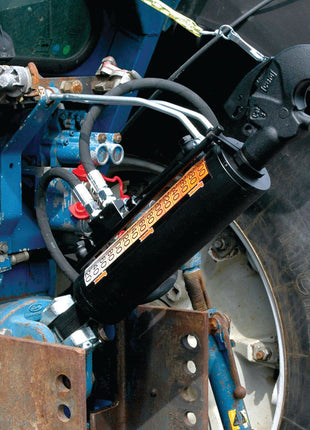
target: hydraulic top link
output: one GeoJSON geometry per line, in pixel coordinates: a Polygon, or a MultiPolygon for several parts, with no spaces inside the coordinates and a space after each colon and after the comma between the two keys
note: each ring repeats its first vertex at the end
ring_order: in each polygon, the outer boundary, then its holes
{"type": "Polygon", "coordinates": [[[237,162],[241,165],[250,167],[259,170],[269,161],[271,157],[288,143],[301,138],[307,134],[310,124],[310,118],[308,110],[307,92],[310,85],[310,45],[299,45],[288,48],[273,58],[260,64],[246,75],[231,95],[225,105],[226,112],[232,120],[237,121],[240,129],[246,125],[249,131],[249,135],[243,147],[236,158],[237,162]]]}

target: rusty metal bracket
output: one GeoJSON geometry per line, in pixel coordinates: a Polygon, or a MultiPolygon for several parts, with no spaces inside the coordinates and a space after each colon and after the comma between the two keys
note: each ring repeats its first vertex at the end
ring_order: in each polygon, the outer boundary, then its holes
{"type": "Polygon", "coordinates": [[[137,312],[137,316],[118,326],[118,381],[119,393],[118,398],[114,405],[90,415],[90,430],[152,430],[156,429],[167,430],[178,430],[194,428],[208,430],[207,400],[208,386],[208,315],[204,312],[181,310],[174,310],[160,307],[140,306],[137,312]]]}
{"type": "Polygon", "coordinates": [[[15,429],[24,430],[86,430],[86,388],[85,351],[76,348],[1,335],[0,340],[0,430],[11,430],[15,429]]]}
{"type": "MultiPolygon", "coordinates": [[[[136,314],[118,325],[116,361],[117,359],[118,398],[112,406],[90,414],[90,430],[151,430],[155,429],[168,430],[181,430],[195,427],[204,430],[208,428],[207,404],[208,384],[208,316],[205,312],[178,310],[147,306],[139,306],[136,314]]],[[[0,430],[18,429],[23,430],[86,430],[86,375],[85,352],[81,349],[0,335],[0,430]]]]}

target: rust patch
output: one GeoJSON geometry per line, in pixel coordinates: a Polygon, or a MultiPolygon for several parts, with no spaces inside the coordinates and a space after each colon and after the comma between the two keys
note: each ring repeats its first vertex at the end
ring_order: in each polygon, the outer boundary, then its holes
{"type": "Polygon", "coordinates": [[[86,430],[86,395],[85,352],[81,349],[6,336],[0,336],[0,418],[1,430],[19,429],[24,430],[86,430]],[[68,387],[68,379],[70,382],[70,389],[62,389],[61,383],[63,379],[68,387]]]}
{"type": "Polygon", "coordinates": [[[119,144],[122,140],[122,135],[119,133],[114,133],[113,136],[113,142],[119,144]]]}
{"type": "Polygon", "coordinates": [[[61,92],[66,93],[73,93],[78,94],[82,93],[83,87],[83,85],[81,81],[77,79],[69,80],[64,80],[60,83],[60,87],[61,92]]]}
{"type": "Polygon", "coordinates": [[[107,137],[105,133],[100,133],[97,138],[99,143],[104,143],[107,139],[107,137]]]}
{"type": "Polygon", "coordinates": [[[34,87],[38,85],[40,77],[39,74],[38,70],[35,64],[36,63],[31,62],[27,65],[31,75],[32,79],[32,86],[34,87]]]}
{"type": "Polygon", "coordinates": [[[138,428],[142,430],[164,429],[172,430],[189,428],[188,413],[194,414],[196,421],[195,428],[202,430],[208,430],[207,402],[208,384],[208,316],[206,312],[179,310],[147,306],[139,306],[133,331],[131,328],[134,321],[130,320],[125,330],[121,325],[118,334],[118,387],[121,387],[117,401],[112,407],[91,414],[90,419],[91,430],[126,430],[138,428]]]}
{"type": "Polygon", "coordinates": [[[21,308],[22,308],[26,305],[36,302],[36,300],[34,299],[30,299],[29,302],[24,302],[15,308],[6,315],[0,321],[0,325],[8,318],[17,311],[21,308]]]}

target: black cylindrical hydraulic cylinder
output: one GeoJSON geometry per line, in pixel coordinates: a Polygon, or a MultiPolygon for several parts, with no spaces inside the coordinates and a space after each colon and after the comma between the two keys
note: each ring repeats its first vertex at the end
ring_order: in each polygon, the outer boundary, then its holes
{"type": "Polygon", "coordinates": [[[115,323],[127,316],[137,305],[217,234],[218,234],[270,187],[269,175],[265,169],[261,171],[262,177],[255,179],[248,177],[239,171],[231,156],[223,151],[219,146],[214,146],[207,154],[193,165],[184,175],[182,179],[175,184],[149,209],[113,244],[108,249],[100,251],[94,262],[88,266],[74,283],[74,296],[78,305],[87,315],[103,323],[115,323]]]}

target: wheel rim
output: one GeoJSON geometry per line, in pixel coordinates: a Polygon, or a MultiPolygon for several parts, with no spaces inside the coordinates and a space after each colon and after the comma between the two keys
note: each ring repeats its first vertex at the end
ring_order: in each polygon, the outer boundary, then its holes
{"type": "Polygon", "coordinates": [[[243,231],[237,222],[233,222],[230,226],[239,239],[241,241],[255,266],[265,289],[273,316],[276,329],[279,352],[279,369],[277,401],[273,418],[271,430],[276,430],[280,427],[281,420],[285,397],[285,387],[286,363],[283,328],[278,307],[271,286],[271,284],[260,260],[252,245],[243,231]]]}

